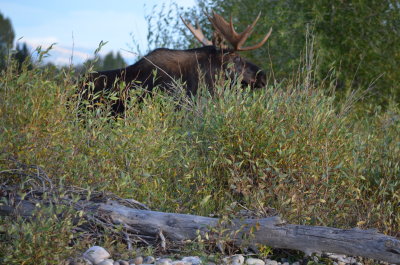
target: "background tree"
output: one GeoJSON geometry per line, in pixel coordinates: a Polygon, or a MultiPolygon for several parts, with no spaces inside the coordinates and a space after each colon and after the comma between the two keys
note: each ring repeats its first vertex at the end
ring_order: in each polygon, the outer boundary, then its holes
{"type": "MultiPolygon", "coordinates": [[[[307,30],[315,42],[313,51],[318,59],[313,68],[315,74],[318,80],[322,82],[326,77],[332,77],[336,79],[336,87],[340,94],[345,94],[356,89],[367,89],[374,81],[374,89],[370,98],[374,102],[383,105],[391,98],[400,103],[400,0],[371,1],[367,0],[354,1],[336,1],[320,0],[313,1],[301,0],[286,0],[282,1],[266,0],[255,1],[249,0],[199,0],[198,5],[190,9],[184,10],[176,8],[175,12],[193,21],[197,20],[210,38],[211,28],[202,10],[214,10],[227,18],[231,16],[238,31],[243,30],[261,11],[262,15],[253,33],[249,39],[249,43],[258,41],[272,26],[273,33],[267,44],[257,50],[248,52],[245,56],[270,72],[277,81],[281,82],[297,72],[306,53],[310,54],[310,46],[306,47],[307,30]]],[[[167,44],[159,47],[185,48],[198,45],[188,33],[178,15],[171,15],[172,11],[166,10],[147,17],[151,32],[159,32],[158,37],[152,33],[148,35],[149,44],[167,44]],[[191,38],[189,40],[175,36],[179,35],[191,38]],[[171,35],[171,26],[173,31],[171,35]]]]}
{"type": "Polygon", "coordinates": [[[26,43],[20,44],[19,42],[16,47],[16,50],[14,54],[13,53],[13,57],[17,62],[19,71],[24,63],[26,64],[28,68],[30,68],[32,67],[31,62],[31,56],[26,43]]]}
{"type": "Polygon", "coordinates": [[[123,58],[122,57],[118,51],[116,55],[111,51],[103,57],[99,57],[95,60],[96,59],[89,59],[83,64],[85,65],[89,65],[93,64],[94,66],[94,70],[99,71],[108,70],[125,67],[127,65],[123,58]]]}
{"type": "Polygon", "coordinates": [[[98,61],[100,62],[99,69],[97,70],[107,70],[125,67],[126,65],[126,63],[119,52],[117,52],[114,56],[114,53],[112,51],[105,55],[106,56],[102,59],[98,61]]]}
{"type": "Polygon", "coordinates": [[[340,89],[353,88],[366,88],[377,78],[373,95],[375,100],[379,103],[384,103],[388,97],[396,98],[399,103],[400,101],[400,1],[395,0],[375,1],[362,0],[358,1],[321,1],[314,1],[313,12],[313,17],[316,22],[316,34],[321,53],[321,75],[325,74],[332,65],[338,70],[338,80],[345,82],[340,89]]]}
{"type": "Polygon", "coordinates": [[[82,74],[91,66],[93,66],[93,70],[96,71],[110,70],[113,69],[126,67],[127,65],[125,61],[119,52],[118,52],[114,55],[115,54],[111,51],[108,53],[103,57],[98,57],[96,54],[96,59],[90,59],[86,60],[83,64],[75,66],[75,70],[77,74],[82,74]]]}
{"type": "Polygon", "coordinates": [[[4,68],[6,64],[6,57],[8,54],[8,52],[12,47],[15,35],[12,26],[10,19],[4,17],[2,13],[0,13],[0,69],[4,68]]]}

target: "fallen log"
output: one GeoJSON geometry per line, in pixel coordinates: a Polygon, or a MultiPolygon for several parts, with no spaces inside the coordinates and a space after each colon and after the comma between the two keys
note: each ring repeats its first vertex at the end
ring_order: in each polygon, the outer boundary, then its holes
{"type": "Polygon", "coordinates": [[[261,244],[276,248],[300,250],[307,254],[328,252],[333,253],[364,257],[396,264],[400,264],[400,239],[378,233],[374,230],[348,229],[342,229],[318,226],[311,226],[288,224],[276,216],[258,219],[236,219],[222,227],[219,219],[186,214],[168,213],[152,211],[145,205],[132,199],[123,199],[111,193],[90,191],[75,187],[64,187],[60,190],[55,186],[43,170],[38,166],[22,164],[15,160],[11,160],[17,167],[6,170],[0,171],[0,176],[18,176],[26,181],[21,181],[22,185],[11,186],[7,185],[7,177],[0,185],[0,217],[6,215],[14,215],[26,218],[33,217],[38,205],[47,206],[67,205],[82,213],[83,217],[91,224],[120,234],[120,224],[125,228],[124,237],[128,244],[132,243],[131,236],[136,235],[143,243],[148,239],[160,238],[164,247],[167,240],[177,242],[196,239],[199,233],[203,235],[223,229],[236,245],[247,244],[261,244]],[[77,200],[73,198],[82,198],[77,200]]]}
{"type": "MultiPolygon", "coordinates": [[[[318,226],[313,226],[286,224],[278,217],[268,217],[270,218],[255,219],[235,220],[230,228],[233,231],[239,231],[232,240],[239,244],[242,242],[244,237],[251,234],[251,243],[267,245],[274,248],[281,248],[299,250],[307,254],[318,253],[333,253],[364,257],[397,264],[400,264],[400,240],[395,238],[378,233],[374,230],[348,229],[342,229],[318,226]]],[[[161,233],[168,239],[172,241],[192,240],[196,238],[199,230],[203,234],[210,231],[210,229],[217,227],[219,220],[215,218],[184,214],[168,213],[145,210],[134,209],[115,203],[110,203],[106,204],[102,203],[97,210],[110,216],[113,221],[118,224],[126,225],[140,232],[140,234],[155,236],[161,233]]]]}
{"type": "MultiPolygon", "coordinates": [[[[161,245],[165,245],[165,241],[174,242],[180,242],[188,240],[195,240],[199,234],[204,235],[223,228],[229,234],[231,241],[236,245],[248,244],[252,245],[261,244],[275,248],[299,250],[309,255],[313,253],[332,253],[364,257],[396,264],[400,264],[400,239],[378,233],[374,230],[348,229],[342,229],[327,227],[288,224],[276,216],[258,219],[242,219],[232,220],[229,226],[221,227],[219,218],[213,218],[186,214],[168,213],[147,210],[143,205],[137,204],[125,206],[114,200],[108,200],[93,201],[81,200],[73,206],[78,210],[84,209],[86,217],[91,220],[99,218],[105,229],[112,229],[122,225],[132,235],[138,235],[143,238],[150,239],[161,238],[161,245]],[[131,207],[141,208],[136,209],[131,207]]],[[[32,216],[36,208],[37,200],[35,202],[15,197],[12,203],[0,203],[0,215],[9,215],[14,214],[26,217],[32,216]]],[[[1,201],[6,201],[4,197],[1,201]]]]}

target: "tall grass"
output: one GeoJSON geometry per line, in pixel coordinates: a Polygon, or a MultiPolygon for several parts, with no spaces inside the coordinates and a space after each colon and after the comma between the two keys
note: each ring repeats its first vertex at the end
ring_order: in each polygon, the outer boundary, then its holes
{"type": "Polygon", "coordinates": [[[190,101],[177,109],[176,102],[161,92],[146,98],[142,103],[128,102],[128,108],[124,118],[112,118],[100,107],[96,111],[86,112],[77,108],[78,104],[72,95],[77,90],[70,71],[51,72],[46,68],[25,69],[18,73],[11,67],[0,76],[0,115],[1,119],[0,138],[0,168],[8,168],[5,158],[11,156],[25,163],[41,165],[56,182],[98,190],[106,190],[128,198],[135,198],[155,210],[205,215],[222,213],[234,203],[258,212],[264,211],[266,207],[273,207],[290,223],[343,227],[376,228],[389,235],[400,236],[400,108],[392,103],[385,112],[377,109],[366,115],[351,109],[343,115],[333,96],[326,96],[322,88],[310,86],[310,77],[300,78],[283,88],[272,86],[256,91],[242,90],[238,84],[233,85],[229,82],[218,84],[212,96],[204,89],[190,101]]]}

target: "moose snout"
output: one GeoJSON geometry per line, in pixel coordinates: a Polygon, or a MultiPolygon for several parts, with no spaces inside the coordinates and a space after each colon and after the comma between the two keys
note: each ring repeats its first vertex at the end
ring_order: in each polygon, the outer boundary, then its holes
{"type": "Polygon", "coordinates": [[[257,75],[256,77],[256,81],[254,87],[257,88],[261,88],[265,87],[267,83],[266,80],[266,75],[264,71],[260,71],[257,75]]]}

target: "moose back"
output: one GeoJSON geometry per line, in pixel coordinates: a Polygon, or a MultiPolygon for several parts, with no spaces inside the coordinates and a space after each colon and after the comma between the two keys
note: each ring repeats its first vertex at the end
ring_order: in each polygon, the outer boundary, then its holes
{"type": "MultiPolygon", "coordinates": [[[[271,29],[261,42],[251,47],[241,47],[254,27],[260,15],[256,19],[245,31],[239,34],[233,29],[232,20],[229,24],[215,12],[213,17],[207,16],[215,29],[215,37],[212,42],[205,38],[200,28],[195,28],[190,24],[184,21],[185,24],[194,35],[204,46],[199,48],[184,50],[176,50],[161,48],[154,50],[142,58],[136,63],[125,68],[98,72],[89,74],[81,86],[82,98],[89,99],[99,92],[120,92],[124,94],[133,88],[139,86],[149,91],[158,86],[161,90],[169,91],[173,90],[176,80],[183,84],[188,94],[196,94],[199,85],[202,81],[209,89],[213,89],[217,77],[227,74],[231,78],[240,77],[243,86],[249,86],[253,88],[260,88],[266,85],[266,74],[261,68],[240,56],[237,52],[259,48],[265,43],[271,33],[271,29]],[[234,48],[229,48],[224,45],[216,45],[216,39],[222,37],[234,48]],[[118,84],[123,81],[126,88],[121,92],[118,84]]],[[[118,93],[121,98],[113,103],[112,108],[114,113],[121,113],[125,111],[124,104],[125,96],[118,93]]]]}

